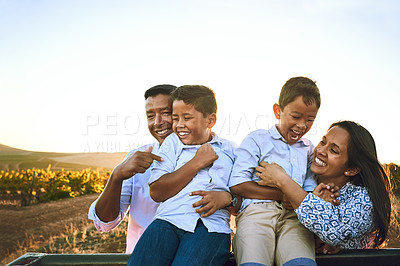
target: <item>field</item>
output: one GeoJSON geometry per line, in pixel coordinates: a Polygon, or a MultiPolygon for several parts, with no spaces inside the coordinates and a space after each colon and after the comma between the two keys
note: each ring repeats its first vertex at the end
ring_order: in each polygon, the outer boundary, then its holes
{"type": "Polygon", "coordinates": [[[91,169],[101,168],[105,170],[111,170],[125,157],[126,153],[121,152],[117,153],[62,153],[42,152],[28,151],[17,149],[0,144],[0,170],[18,170],[36,168],[41,168],[46,169],[50,164],[53,170],[58,170],[62,169],[71,170],[81,170],[87,168],[93,168],[91,169]]]}
{"type": "Polygon", "coordinates": [[[110,233],[102,234],[96,231],[91,221],[87,219],[87,212],[90,205],[98,196],[108,177],[109,172],[125,157],[126,153],[56,153],[27,151],[16,149],[0,144],[0,266],[8,263],[26,252],[69,253],[125,252],[126,224],[110,233]],[[32,176],[36,177],[32,183],[32,176]]]}
{"type": "MultiPolygon", "coordinates": [[[[4,183],[4,177],[1,181],[0,194],[0,265],[5,265],[27,252],[62,253],[124,253],[125,249],[127,221],[125,221],[116,229],[108,233],[100,233],[94,227],[91,221],[86,218],[90,204],[97,198],[102,187],[105,183],[109,173],[108,167],[114,167],[126,154],[70,154],[46,153],[23,151],[0,145],[0,165],[10,170],[0,170],[0,175],[4,176],[6,172],[13,175],[12,182],[4,183]],[[28,190],[32,195],[33,200],[23,205],[22,197],[28,190]],[[25,183],[31,184],[34,171],[36,178],[35,186],[23,187],[25,183]],[[46,197],[38,197],[48,191],[53,197],[51,201],[46,197]],[[53,191],[45,186],[52,182],[56,184],[53,191]],[[43,169],[38,169],[41,162],[45,163],[43,169]],[[86,167],[101,167],[100,169],[92,170],[86,167]],[[57,166],[47,167],[49,162],[53,163],[57,166]],[[58,182],[48,181],[52,178],[58,182]],[[64,190],[68,193],[57,193],[64,190]],[[35,171],[29,167],[34,167],[35,171]]],[[[390,235],[387,247],[393,247],[400,248],[400,240],[397,230],[390,235]]],[[[398,171],[397,164],[394,169],[398,171]]]]}
{"type": "Polygon", "coordinates": [[[0,265],[5,265],[27,252],[62,253],[125,253],[126,221],[120,227],[109,233],[99,233],[93,226],[92,222],[87,219],[87,214],[90,204],[98,197],[98,193],[74,198],[65,199],[23,207],[12,205],[0,205],[0,244],[0,265]]]}
{"type": "MultiPolygon", "coordinates": [[[[75,198],[65,199],[29,206],[21,207],[13,205],[0,205],[0,231],[0,265],[4,265],[12,261],[27,252],[40,252],[57,254],[66,253],[78,253],[82,254],[95,253],[125,253],[126,233],[127,224],[126,220],[116,229],[108,233],[100,233],[94,227],[91,221],[87,219],[87,214],[90,204],[97,198],[98,194],[93,194],[75,198]]],[[[400,248],[400,242],[398,236],[390,236],[389,248],[400,248]]]]}

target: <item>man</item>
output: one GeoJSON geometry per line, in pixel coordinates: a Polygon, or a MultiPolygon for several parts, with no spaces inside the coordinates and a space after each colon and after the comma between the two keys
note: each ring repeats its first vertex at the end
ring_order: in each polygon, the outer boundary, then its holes
{"type": "Polygon", "coordinates": [[[114,168],[111,174],[103,192],[99,197],[90,207],[88,217],[93,220],[97,229],[102,232],[107,232],[118,226],[125,216],[130,207],[130,211],[128,227],[126,253],[131,253],[138,240],[146,228],[151,222],[154,216],[159,203],[154,202],[151,198],[149,192],[148,180],[150,176],[150,166],[154,160],[161,160],[161,158],[155,154],[164,140],[172,131],[172,120],[171,116],[172,108],[172,103],[169,95],[176,87],[172,85],[159,85],[148,89],[145,93],[145,105],[148,124],[148,129],[157,142],[143,146],[128,153],[124,161],[114,168]]]}
{"type": "MultiPolygon", "coordinates": [[[[143,146],[128,153],[124,161],[114,168],[103,191],[97,200],[91,204],[88,215],[88,218],[94,221],[95,227],[102,232],[107,232],[117,227],[124,218],[129,208],[130,210],[128,228],[126,253],[131,253],[143,232],[152,221],[155,215],[159,203],[154,202],[150,196],[150,192],[148,184],[152,162],[155,160],[162,160],[157,154],[160,146],[166,137],[173,132],[172,127],[172,102],[169,94],[177,87],[172,85],[158,85],[148,89],[145,93],[145,106],[149,131],[157,142],[143,146]]],[[[234,206],[234,208],[229,208],[230,211],[237,212],[240,205],[235,197],[230,193],[223,191],[193,191],[192,196],[199,195],[204,198],[192,205],[195,208],[199,207],[195,212],[204,213],[210,215],[217,210],[229,206],[234,206]]]]}

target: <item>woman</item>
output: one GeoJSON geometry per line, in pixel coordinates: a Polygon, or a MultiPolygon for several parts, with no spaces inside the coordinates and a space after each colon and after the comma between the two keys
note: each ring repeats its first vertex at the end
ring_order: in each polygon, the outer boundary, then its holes
{"type": "Polygon", "coordinates": [[[258,171],[257,175],[262,179],[258,184],[277,187],[285,194],[294,208],[301,223],[320,238],[324,242],[332,246],[336,246],[341,249],[351,249],[372,248],[380,246],[385,240],[387,236],[391,213],[390,188],[389,180],[378,160],[374,140],[368,131],[358,124],[350,121],[341,121],[331,125],[327,133],[316,147],[310,168],[315,174],[320,184],[312,193],[307,193],[296,183],[292,180],[279,165],[263,163],[255,169],[258,171]],[[323,190],[323,185],[332,183],[340,188],[340,195],[338,199],[341,205],[335,206],[319,198],[316,194],[323,190]]]}

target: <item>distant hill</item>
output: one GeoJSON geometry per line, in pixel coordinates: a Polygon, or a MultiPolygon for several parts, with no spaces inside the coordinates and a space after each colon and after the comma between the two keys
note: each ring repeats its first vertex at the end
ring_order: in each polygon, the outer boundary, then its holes
{"type": "Polygon", "coordinates": [[[29,152],[27,151],[15,148],[1,144],[0,145],[0,153],[5,152],[14,153],[29,152]]]}
{"type": "Polygon", "coordinates": [[[113,153],[66,153],[44,152],[27,151],[0,144],[0,170],[14,170],[36,168],[47,168],[50,163],[53,170],[61,169],[63,168],[67,170],[79,170],[87,168],[97,169],[98,168],[102,168],[105,170],[111,170],[122,161],[126,154],[125,152],[113,153]]]}

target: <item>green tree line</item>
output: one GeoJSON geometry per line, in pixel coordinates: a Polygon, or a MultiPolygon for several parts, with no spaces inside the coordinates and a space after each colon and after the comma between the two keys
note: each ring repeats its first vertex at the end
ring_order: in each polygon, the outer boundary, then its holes
{"type": "Polygon", "coordinates": [[[391,178],[392,185],[393,191],[396,195],[400,194],[400,166],[394,163],[389,163],[391,164],[383,164],[383,166],[387,173],[391,178]]]}

